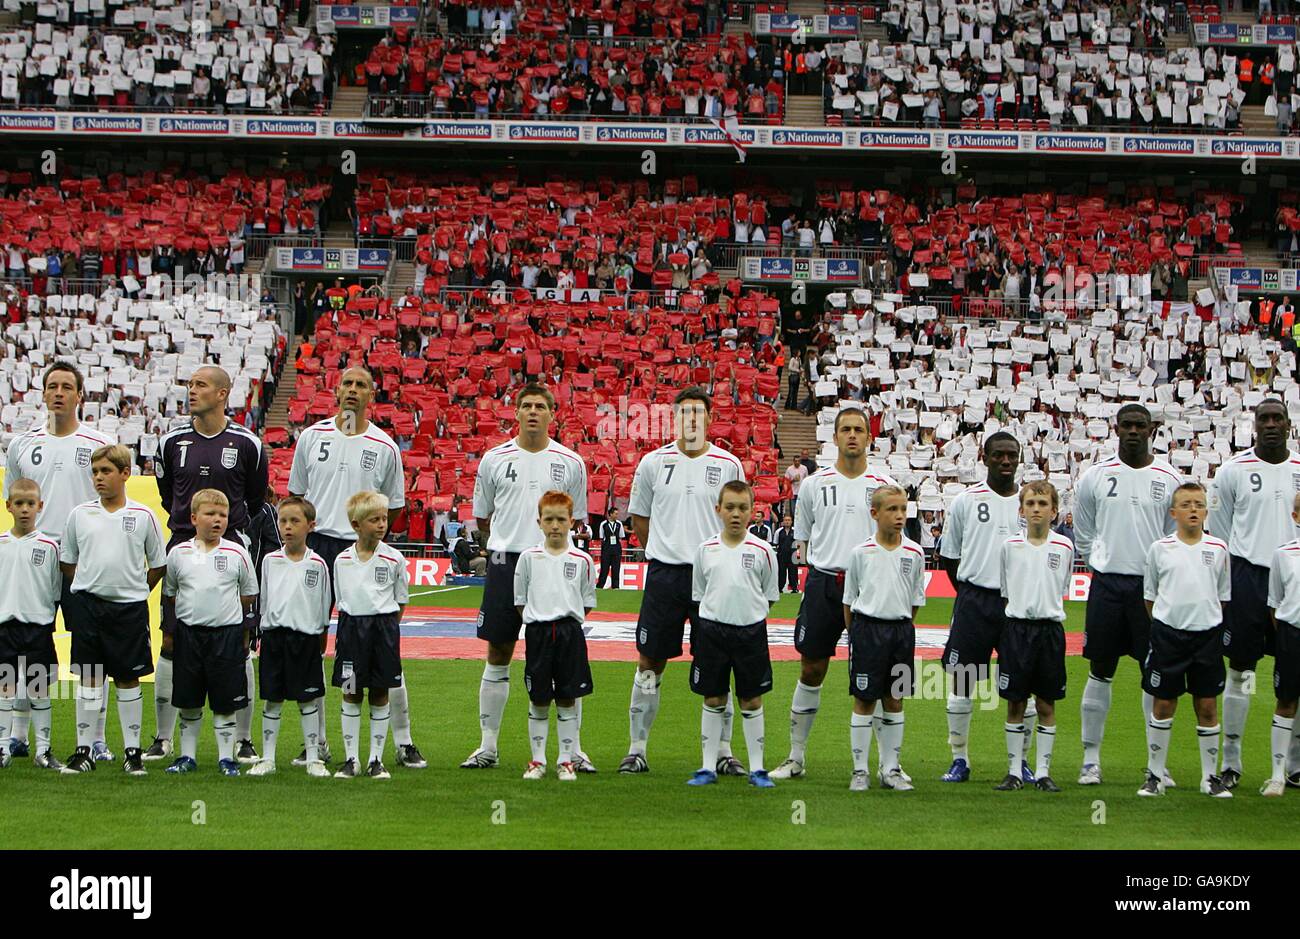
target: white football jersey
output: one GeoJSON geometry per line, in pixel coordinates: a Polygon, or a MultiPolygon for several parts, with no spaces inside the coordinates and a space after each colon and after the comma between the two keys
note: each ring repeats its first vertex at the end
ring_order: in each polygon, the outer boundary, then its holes
{"type": "Polygon", "coordinates": [[[1077,551],[1095,572],[1142,576],[1149,544],[1174,532],[1175,522],[1169,513],[1174,492],[1183,480],[1172,466],[1158,458],[1142,469],[1131,468],[1116,457],[1090,467],[1080,477],[1075,487],[1074,528],[1077,551]]]}
{"type": "Polygon", "coordinates": [[[539,513],[538,503],[543,494],[552,490],[563,491],[574,500],[573,518],[585,519],[587,515],[587,469],[580,455],[551,439],[544,450],[533,452],[524,449],[513,439],[489,450],[480,461],[475,480],[472,510],[475,517],[490,519],[490,529],[487,550],[520,553],[541,543],[545,539],[538,523],[539,513]]]}
{"type": "Polygon", "coordinates": [[[262,630],[284,628],[311,634],[322,634],[329,626],[331,598],[328,566],[320,555],[308,548],[302,559],[293,562],[283,548],[265,555],[262,561],[260,614],[262,630]]]}
{"type": "Polygon", "coordinates": [[[60,548],[60,562],[77,565],[71,591],[91,594],[103,600],[120,603],[145,601],[151,592],[147,578],[148,570],[166,567],[167,559],[161,528],[153,512],[140,503],[128,499],[121,509],[110,513],[97,501],[80,504],[70,514],[60,548]]]}
{"type": "Polygon", "coordinates": [[[243,623],[244,613],[240,597],[258,595],[259,589],[252,559],[242,544],[232,541],[222,540],[216,548],[209,550],[194,538],[176,545],[167,556],[167,569],[163,581],[163,595],[175,598],[177,619],[187,625],[218,628],[243,623]]]}
{"type": "Polygon", "coordinates": [[[1294,540],[1280,547],[1275,551],[1270,570],[1268,598],[1268,605],[1274,610],[1277,621],[1295,627],[1300,627],[1300,540],[1294,540]]]}
{"type": "Polygon", "coordinates": [[[44,425],[18,436],[10,444],[6,454],[6,469],[3,485],[3,498],[8,499],[13,481],[20,479],[31,479],[39,485],[44,505],[36,521],[36,527],[57,541],[61,540],[68,517],[76,506],[97,499],[90,468],[92,452],[116,442],[109,435],[81,424],[73,434],[61,437],[51,434],[44,425]]]}
{"type": "Polygon", "coordinates": [[[62,578],[59,562],[59,545],[41,530],[37,529],[20,538],[8,531],[0,535],[0,583],[5,587],[0,592],[0,624],[17,621],[33,625],[53,624],[61,594],[62,578]]]}
{"type": "Polygon", "coordinates": [[[720,536],[709,538],[698,546],[693,562],[692,581],[692,597],[698,604],[701,617],[720,623],[737,626],[750,626],[766,620],[771,604],[779,599],[776,558],[771,546],[754,536],[747,534],[738,546],[730,547],[723,543],[720,536]]]}
{"type": "Polygon", "coordinates": [[[316,532],[336,538],[355,541],[356,535],[347,516],[346,503],[351,496],[360,491],[372,490],[386,495],[390,510],[405,506],[405,480],[399,448],[383,430],[371,422],[362,434],[349,436],[338,429],[332,417],[312,425],[302,432],[295,448],[288,488],[291,493],[304,496],[315,506],[317,514],[316,532]]]}
{"type": "Polygon", "coordinates": [[[1296,493],[1300,490],[1300,455],[1289,451],[1287,460],[1277,465],[1260,460],[1253,448],[1235,456],[1217,470],[1209,490],[1209,515],[1205,528],[1216,537],[1227,542],[1230,553],[1258,566],[1269,567],[1275,549],[1297,538],[1297,531],[1291,517],[1296,493]]]}
{"type": "Polygon", "coordinates": [[[1042,545],[1033,545],[1024,534],[1014,536],[1003,544],[1000,558],[1001,594],[1007,601],[1005,617],[1017,619],[1044,619],[1065,622],[1063,599],[1071,582],[1074,547],[1068,538],[1052,531],[1042,545]]]}
{"type": "Polygon", "coordinates": [[[845,573],[843,602],[861,615],[885,621],[912,620],[915,608],[925,605],[925,573],[924,552],[918,544],[904,536],[897,547],[890,549],[881,544],[873,537],[852,549],[845,573]]]}
{"type": "Polygon", "coordinates": [[[409,591],[405,560],[397,550],[381,542],[368,561],[362,562],[357,556],[357,546],[353,544],[339,554],[334,563],[334,584],[339,610],[353,616],[374,616],[392,613],[408,603],[409,591]]]}
{"type": "Polygon", "coordinates": [[[524,607],[522,618],[525,623],[551,622],[568,617],[584,622],[587,610],[596,606],[594,563],[588,553],[572,547],[558,555],[551,554],[544,546],[532,546],[520,554],[514,577],[514,605],[524,607]]]}
{"type": "Polygon", "coordinates": [[[897,485],[890,477],[866,472],[854,478],[846,477],[833,466],[818,471],[803,481],[796,504],[794,524],[795,540],[808,542],[806,561],[813,567],[836,573],[846,570],[854,548],[875,536],[876,524],[870,513],[872,493],[883,485],[897,485]]]}
{"type": "Polygon", "coordinates": [[[1022,530],[1023,524],[1019,514],[1019,492],[1003,497],[992,491],[987,484],[979,484],[959,493],[946,513],[941,536],[940,554],[947,559],[960,559],[957,574],[957,580],[994,590],[1001,587],[1001,548],[1005,541],[1022,530]]]}
{"type": "Polygon", "coordinates": [[[1153,543],[1148,552],[1144,577],[1144,599],[1153,602],[1152,617],[1170,627],[1188,631],[1206,631],[1222,623],[1222,603],[1231,600],[1231,585],[1227,544],[1206,534],[1196,545],[1184,544],[1175,534],[1153,543]]]}
{"type": "Polygon", "coordinates": [[[650,518],[646,558],[667,564],[684,565],[693,563],[700,544],[720,532],[722,526],[715,509],[722,486],[730,480],[746,481],[740,460],[724,449],[711,444],[706,452],[694,458],[687,457],[674,442],[644,455],[637,466],[630,495],[629,514],[650,518]]]}

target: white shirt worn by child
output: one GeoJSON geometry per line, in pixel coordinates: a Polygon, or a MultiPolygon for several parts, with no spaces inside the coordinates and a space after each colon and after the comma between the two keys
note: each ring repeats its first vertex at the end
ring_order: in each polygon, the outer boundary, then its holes
{"type": "Polygon", "coordinates": [[[11,532],[0,533],[0,585],[0,624],[16,621],[33,625],[45,625],[54,623],[62,586],[62,575],[59,566],[59,546],[50,536],[37,529],[20,538],[11,532]]]}
{"type": "Polygon", "coordinates": [[[352,616],[378,616],[396,612],[409,601],[409,592],[405,560],[395,549],[381,542],[376,547],[369,560],[364,562],[358,558],[356,544],[351,545],[336,557],[333,573],[338,609],[352,616]]]}
{"type": "Polygon", "coordinates": [[[524,607],[523,620],[527,623],[553,622],[565,618],[573,618],[580,622],[585,621],[587,610],[595,608],[595,568],[591,556],[578,548],[569,548],[557,556],[539,544],[521,553],[514,575],[514,591],[515,605],[524,607]]]}
{"type": "Polygon", "coordinates": [[[177,619],[187,625],[217,628],[241,624],[243,620],[241,597],[258,595],[259,589],[252,559],[242,545],[222,539],[214,548],[209,548],[196,539],[190,539],[175,546],[167,557],[167,568],[163,582],[163,595],[175,598],[177,619]]]}
{"type": "Polygon", "coordinates": [[[128,499],[122,508],[109,513],[99,501],[84,503],[76,507],[68,519],[60,549],[60,562],[77,566],[71,591],[90,594],[102,600],[119,603],[147,601],[150,591],[147,576],[148,570],[165,567],[167,559],[160,526],[152,511],[140,503],[128,499]]]}
{"type": "Polygon", "coordinates": [[[276,628],[284,628],[311,634],[322,634],[328,627],[331,602],[329,571],[327,564],[320,555],[308,548],[301,560],[293,561],[284,549],[269,553],[263,558],[261,574],[261,627],[264,631],[276,628]]]}
{"type": "Polygon", "coordinates": [[[1148,550],[1144,579],[1144,599],[1154,602],[1152,618],[1171,627],[1188,631],[1204,631],[1212,629],[1222,622],[1222,603],[1231,599],[1231,584],[1228,561],[1228,550],[1225,542],[1205,536],[1195,545],[1185,544],[1174,535],[1157,541],[1148,550]]]}
{"type": "Polygon", "coordinates": [[[1018,535],[1005,542],[1001,551],[1001,594],[1007,600],[1006,617],[1012,619],[1065,621],[1063,598],[1069,587],[1072,574],[1074,545],[1064,536],[1052,531],[1042,545],[1033,545],[1026,535],[1018,535]]]}
{"type": "Polygon", "coordinates": [[[692,598],[700,604],[699,610],[702,617],[720,623],[738,626],[749,626],[766,620],[771,603],[779,599],[775,554],[770,545],[752,535],[746,535],[743,541],[735,547],[728,547],[718,535],[698,545],[693,564],[692,598]]]}
{"type": "Polygon", "coordinates": [[[915,608],[925,604],[924,554],[920,546],[904,536],[899,545],[891,549],[872,538],[852,549],[846,570],[843,598],[853,611],[874,619],[887,621],[912,620],[915,608]]]}
{"type": "Polygon", "coordinates": [[[1270,569],[1268,597],[1268,606],[1275,610],[1276,621],[1300,628],[1300,539],[1290,541],[1277,549],[1274,554],[1270,569]]]}

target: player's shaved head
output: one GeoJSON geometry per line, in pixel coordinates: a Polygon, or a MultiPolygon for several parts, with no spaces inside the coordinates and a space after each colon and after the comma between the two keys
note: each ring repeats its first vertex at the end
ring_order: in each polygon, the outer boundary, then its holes
{"type": "Polygon", "coordinates": [[[1137,418],[1143,418],[1148,422],[1152,421],[1152,416],[1147,408],[1140,404],[1131,402],[1120,407],[1116,415],[1116,422],[1122,422],[1126,417],[1131,420],[1137,418]]]}
{"type": "Polygon", "coordinates": [[[1291,425],[1288,409],[1284,402],[1277,398],[1268,398],[1255,407],[1255,419],[1256,449],[1270,456],[1280,456],[1285,453],[1291,425]]]}
{"type": "Polygon", "coordinates": [[[40,486],[35,480],[26,478],[21,478],[13,481],[10,486],[10,499],[20,495],[28,496],[39,500],[41,496],[40,486]]]}
{"type": "Polygon", "coordinates": [[[202,376],[202,380],[213,386],[215,389],[229,391],[232,387],[232,382],[229,374],[219,366],[205,365],[193,372],[192,380],[202,376]]]}
{"type": "Polygon", "coordinates": [[[373,390],[375,386],[373,376],[369,370],[361,366],[349,366],[340,376],[339,382],[341,387],[345,383],[350,376],[354,378],[358,376],[363,377],[367,385],[373,390]]]}

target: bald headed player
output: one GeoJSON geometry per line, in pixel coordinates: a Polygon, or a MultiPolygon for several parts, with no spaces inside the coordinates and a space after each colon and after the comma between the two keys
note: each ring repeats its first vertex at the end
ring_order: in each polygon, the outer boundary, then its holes
{"type": "Polygon", "coordinates": [[[804,775],[806,743],[820,705],[821,687],[845,629],[843,606],[845,574],[854,548],[873,537],[877,526],[871,516],[871,497],[878,487],[898,485],[888,476],[867,471],[867,453],[871,440],[868,418],[862,408],[842,408],[834,421],[834,438],[837,449],[836,463],[805,478],[796,505],[794,535],[797,545],[797,563],[807,563],[808,572],[795,630],[795,645],[801,656],[801,673],[791,704],[791,749],[788,758],[770,773],[773,779],[788,779],[804,775]]]}
{"type": "MultiPolygon", "coordinates": [[[[649,772],[645,756],[649,733],[659,707],[662,676],[669,659],[682,655],[686,620],[694,621],[699,605],[692,600],[693,564],[698,546],[721,531],[716,509],[723,484],[734,480],[745,482],[743,468],[735,455],[708,442],[707,431],[711,421],[712,398],[700,387],[691,387],[677,393],[673,407],[677,440],[644,455],[636,467],[629,506],[633,527],[648,560],[644,594],[637,624],[638,669],[634,677],[629,713],[631,745],[619,768],[620,774],[649,772]]],[[[747,772],[730,750],[733,704],[728,693],[716,769],[719,775],[746,776],[747,772]]]]}
{"type": "MultiPolygon", "coordinates": [[[[154,467],[162,506],[169,516],[170,539],[166,551],[196,536],[189,509],[195,492],[210,488],[222,492],[229,501],[228,537],[242,536],[245,548],[250,543],[246,533],[251,518],[261,513],[268,481],[268,461],[259,436],[226,417],[231,387],[231,377],[219,366],[207,365],[195,369],[187,385],[188,421],[162,437],[154,467]]],[[[143,755],[144,760],[161,760],[170,754],[178,710],[172,705],[174,612],[164,605],[162,645],[155,675],[156,737],[143,755]]],[[[237,759],[245,764],[258,758],[250,737],[255,689],[251,652],[245,658],[246,706],[236,711],[237,759]]]]}
{"type": "MultiPolygon", "coordinates": [[[[33,480],[39,485],[43,507],[36,520],[36,528],[59,543],[73,507],[98,498],[93,486],[90,464],[92,451],[117,442],[108,435],[80,423],[78,415],[84,392],[84,378],[76,365],[57,360],[47,368],[43,376],[42,395],[47,414],[47,421],[14,439],[7,450],[3,497],[8,500],[13,482],[23,479],[33,480]]],[[[11,739],[1,742],[16,758],[29,754],[28,735],[31,699],[23,695],[15,698],[11,739]]],[[[96,761],[111,761],[113,757],[106,744],[104,729],[107,701],[104,695],[91,753],[96,761]]],[[[47,697],[36,705],[46,712],[38,718],[47,727],[49,701],[47,697]]],[[[63,589],[65,599],[71,582],[64,582],[63,589]]]]}
{"type": "MultiPolygon", "coordinates": [[[[514,598],[514,574],[521,553],[543,542],[538,520],[538,501],[547,490],[563,491],[573,499],[573,518],[587,518],[587,471],[583,458],[548,435],[555,412],[555,398],[545,386],[531,382],[521,389],[514,401],[518,428],[515,437],[489,450],[477,466],[472,509],[480,532],[485,535],[489,558],[477,630],[478,638],[487,642],[487,656],[479,693],[480,745],[459,765],[467,770],[497,767],[499,730],[509,694],[509,668],[523,622],[514,598]]],[[[575,770],[591,774],[597,770],[580,746],[581,697],[576,698],[578,731],[573,744],[573,761],[575,770]]]]}
{"type": "MultiPolygon", "coordinates": [[[[1075,488],[1074,527],[1077,550],[1093,571],[1087,607],[1083,655],[1089,660],[1089,675],[1081,700],[1081,731],[1084,755],[1078,783],[1091,786],[1101,782],[1100,752],[1112,692],[1111,683],[1121,658],[1129,655],[1141,666],[1148,654],[1151,625],[1143,594],[1146,557],[1151,544],[1174,532],[1174,520],[1170,514],[1174,493],[1183,480],[1170,464],[1151,455],[1150,444],[1155,425],[1147,408],[1136,403],[1123,405],[1116,414],[1117,456],[1092,466],[1080,476],[1075,488]]],[[[1153,698],[1144,691],[1141,698],[1145,725],[1150,723],[1153,698]]],[[[1173,786],[1173,780],[1165,773],[1164,786],[1173,786]]]]}
{"type": "MultiPolygon", "coordinates": [[[[333,572],[335,559],[358,540],[347,513],[347,500],[358,491],[376,491],[387,497],[389,526],[405,505],[405,477],[399,448],[383,430],[369,421],[368,412],[376,391],[370,371],[356,365],[342,372],[335,394],[339,409],[336,415],[306,427],[296,443],[288,487],[290,494],[308,499],[317,508],[316,528],[306,540],[333,572]]],[[[421,770],[428,765],[411,738],[409,700],[403,676],[401,685],[390,690],[391,724],[399,766],[421,770]]],[[[327,753],[324,718],[325,710],[323,697],[317,701],[321,722],[319,740],[322,753],[327,753]]],[[[331,580],[332,596],[337,596],[337,588],[331,580]]]]}
{"type": "MultiPolygon", "coordinates": [[[[940,565],[957,587],[949,635],[943,654],[944,666],[953,679],[947,705],[949,741],[954,760],[941,781],[958,783],[970,780],[968,741],[975,684],[989,675],[992,656],[1001,635],[1005,619],[1005,599],[1001,594],[1001,545],[1021,531],[1020,503],[1016,477],[1022,450],[1015,436],[1002,431],[991,434],[984,442],[981,455],[987,470],[986,482],[971,487],[960,493],[946,512],[940,546],[940,565]]],[[[1031,699],[1025,713],[1025,749],[1028,753],[1037,712],[1031,699]]],[[[1026,761],[1022,761],[1022,778],[1027,784],[1036,781],[1026,761]]]]}
{"type": "MultiPolygon", "coordinates": [[[[1237,786],[1242,774],[1241,737],[1245,728],[1258,660],[1275,652],[1276,631],[1267,602],[1270,567],[1275,550],[1294,539],[1298,532],[1289,512],[1300,489],[1300,455],[1288,448],[1291,426],[1288,409],[1281,399],[1268,398],[1255,408],[1255,447],[1235,456],[1216,471],[1210,492],[1207,531],[1227,542],[1230,561],[1232,599],[1224,603],[1224,652],[1229,664],[1223,699],[1222,783],[1229,791],[1237,786]]],[[[1297,743],[1293,737],[1287,770],[1295,772],[1297,743]]]]}

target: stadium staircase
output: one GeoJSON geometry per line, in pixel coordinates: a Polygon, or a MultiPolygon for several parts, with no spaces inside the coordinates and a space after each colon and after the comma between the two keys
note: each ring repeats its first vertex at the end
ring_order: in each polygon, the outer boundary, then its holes
{"type": "Polygon", "coordinates": [[[1247,105],[1242,108],[1241,117],[1241,128],[1244,133],[1251,136],[1277,136],[1276,118],[1264,114],[1264,105],[1247,105]]]}
{"type": "Polygon", "coordinates": [[[405,295],[407,288],[415,286],[415,266],[413,262],[401,261],[395,261],[387,285],[387,292],[389,297],[395,300],[405,295]]]}
{"type": "Polygon", "coordinates": [[[364,117],[367,95],[367,88],[363,86],[354,87],[336,86],[328,116],[338,119],[360,118],[364,117]]]}
{"type": "Polygon", "coordinates": [[[797,411],[784,410],[786,387],[786,377],[783,371],[781,385],[781,392],[776,403],[778,416],[777,436],[781,449],[781,456],[778,466],[778,473],[783,474],[803,449],[808,449],[811,454],[816,454],[820,449],[820,444],[816,438],[817,419],[815,415],[806,416],[797,411]]]}
{"type": "Polygon", "coordinates": [[[265,424],[266,429],[277,428],[289,429],[288,406],[296,392],[297,375],[296,362],[301,341],[297,336],[290,336],[291,343],[286,361],[276,388],[276,394],[267,412],[265,424]]]}
{"type": "Polygon", "coordinates": [[[786,100],[786,124],[793,126],[816,127],[825,126],[824,102],[820,93],[811,95],[789,95],[786,100]]]}

